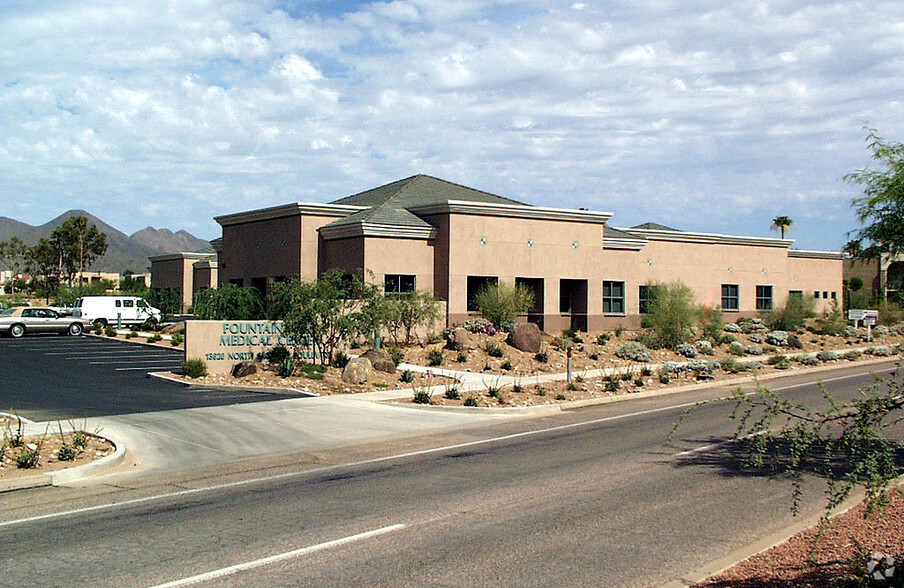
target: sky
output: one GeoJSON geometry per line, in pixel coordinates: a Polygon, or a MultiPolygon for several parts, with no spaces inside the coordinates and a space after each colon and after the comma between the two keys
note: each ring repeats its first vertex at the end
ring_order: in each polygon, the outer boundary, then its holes
{"type": "Polygon", "coordinates": [[[819,1],[646,0],[639,2],[561,2],[541,0],[398,0],[390,2],[144,1],[0,1],[0,214],[37,226],[70,209],[84,209],[129,234],[147,226],[187,231],[207,240],[221,235],[213,216],[299,201],[327,202],[421,172],[535,205],[609,211],[613,227],[627,227],[649,221],[691,231],[768,236],[773,217],[784,214],[794,220],[788,235],[800,249],[838,250],[858,224],[850,203],[860,190],[842,180],[844,174],[871,165],[864,125],[893,141],[904,141],[904,3],[899,0],[819,1]]]}

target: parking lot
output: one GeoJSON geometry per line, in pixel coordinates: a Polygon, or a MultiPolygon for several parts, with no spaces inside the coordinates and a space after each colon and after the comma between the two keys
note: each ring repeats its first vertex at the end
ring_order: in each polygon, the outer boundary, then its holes
{"type": "Polygon", "coordinates": [[[44,335],[18,339],[0,338],[0,412],[14,412],[32,420],[40,421],[76,419],[90,417],[275,400],[289,396],[241,391],[226,391],[192,388],[150,377],[148,372],[179,371],[183,356],[181,350],[89,336],[75,337],[44,335]]]}

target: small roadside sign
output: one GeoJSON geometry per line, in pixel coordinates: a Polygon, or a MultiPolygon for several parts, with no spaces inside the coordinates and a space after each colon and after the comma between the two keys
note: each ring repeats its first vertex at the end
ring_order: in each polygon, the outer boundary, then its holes
{"type": "Polygon", "coordinates": [[[878,320],[878,310],[872,310],[850,309],[848,312],[848,319],[857,321],[862,320],[871,319],[878,320]]]}
{"type": "Polygon", "coordinates": [[[877,322],[876,318],[872,317],[868,317],[863,319],[863,324],[866,326],[875,326],[877,322]]]}

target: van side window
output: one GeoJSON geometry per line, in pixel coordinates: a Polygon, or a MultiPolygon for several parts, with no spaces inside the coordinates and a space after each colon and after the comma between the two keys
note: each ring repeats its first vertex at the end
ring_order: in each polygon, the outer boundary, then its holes
{"type": "Polygon", "coordinates": [[[134,301],[132,300],[123,300],[123,306],[128,308],[129,307],[133,307],[134,305],[134,301]]]}
{"type": "Polygon", "coordinates": [[[115,300],[115,306],[117,307],[121,307],[122,305],[121,301],[119,300],[115,300]]]}

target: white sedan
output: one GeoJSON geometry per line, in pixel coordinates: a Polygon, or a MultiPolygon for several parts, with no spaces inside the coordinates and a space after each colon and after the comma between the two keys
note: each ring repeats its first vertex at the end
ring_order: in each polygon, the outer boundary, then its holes
{"type": "Polygon", "coordinates": [[[58,333],[78,336],[91,327],[90,323],[81,319],[62,315],[50,308],[42,307],[14,307],[0,313],[0,333],[9,335],[15,338],[21,337],[27,333],[58,333]]]}

